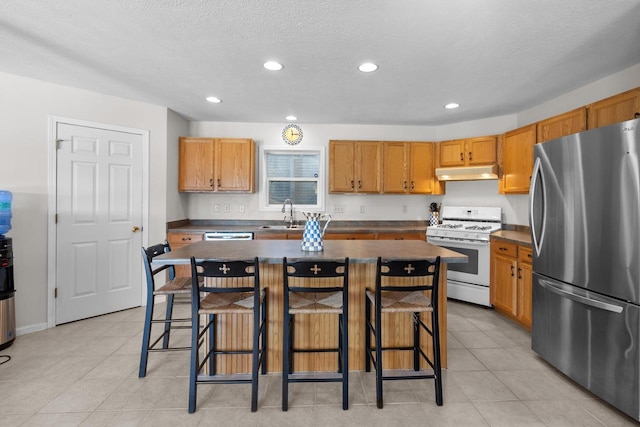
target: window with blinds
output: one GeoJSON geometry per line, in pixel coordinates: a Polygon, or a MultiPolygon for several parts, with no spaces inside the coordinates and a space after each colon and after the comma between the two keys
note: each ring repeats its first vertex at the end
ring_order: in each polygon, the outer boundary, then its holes
{"type": "Polygon", "coordinates": [[[325,168],[324,159],[324,151],[321,147],[313,149],[295,150],[272,149],[265,146],[262,150],[262,187],[266,193],[263,198],[263,208],[267,209],[274,208],[280,209],[286,199],[291,199],[298,211],[305,208],[316,210],[324,209],[324,195],[325,183],[324,172],[325,168]]]}

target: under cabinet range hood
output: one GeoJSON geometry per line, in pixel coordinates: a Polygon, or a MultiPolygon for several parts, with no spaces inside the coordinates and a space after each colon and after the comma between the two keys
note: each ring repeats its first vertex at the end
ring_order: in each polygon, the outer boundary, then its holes
{"type": "Polygon", "coordinates": [[[455,167],[436,168],[435,173],[438,180],[443,181],[453,181],[476,180],[487,180],[498,179],[498,165],[487,165],[485,166],[477,166],[455,167]]]}

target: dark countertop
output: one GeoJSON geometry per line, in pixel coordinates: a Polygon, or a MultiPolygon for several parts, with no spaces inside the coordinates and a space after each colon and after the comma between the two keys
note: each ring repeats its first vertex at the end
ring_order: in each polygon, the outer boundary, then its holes
{"type": "Polygon", "coordinates": [[[262,263],[282,263],[283,257],[292,258],[304,258],[333,259],[349,257],[351,262],[360,263],[375,262],[378,256],[393,259],[433,259],[440,255],[442,262],[451,263],[468,263],[468,256],[419,240],[324,240],[324,251],[314,252],[301,251],[301,241],[293,240],[237,240],[233,241],[200,241],[171,251],[154,258],[154,263],[188,264],[192,255],[196,260],[211,259],[244,259],[258,257],[262,263]]]}
{"type": "Polygon", "coordinates": [[[527,230],[501,230],[491,234],[491,239],[495,239],[504,240],[523,245],[527,246],[531,246],[532,242],[530,232],[527,230]]]}
{"type": "MultiPolygon", "coordinates": [[[[298,227],[293,229],[261,228],[266,225],[273,225],[280,226],[286,224],[282,221],[271,221],[252,220],[248,221],[220,220],[186,220],[169,223],[166,232],[189,233],[203,233],[213,231],[268,233],[302,233],[304,229],[304,221],[298,221],[298,227]]],[[[413,232],[426,233],[427,221],[341,221],[333,220],[327,228],[326,233],[409,233],[413,232]]],[[[324,221],[320,220],[320,226],[324,227],[324,221]]]]}

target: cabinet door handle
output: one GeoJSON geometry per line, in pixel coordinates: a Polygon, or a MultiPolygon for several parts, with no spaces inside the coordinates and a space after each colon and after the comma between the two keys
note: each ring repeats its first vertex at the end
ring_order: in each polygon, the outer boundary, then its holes
{"type": "Polygon", "coordinates": [[[185,241],[189,241],[192,239],[189,237],[182,237],[182,239],[180,240],[185,241]]]}
{"type": "Polygon", "coordinates": [[[358,180],[358,189],[361,189],[362,187],[361,182],[362,181],[358,180]]]}
{"type": "Polygon", "coordinates": [[[469,152],[468,155],[469,160],[471,161],[472,159],[472,152],[469,152]]]}
{"type": "Polygon", "coordinates": [[[522,269],[520,268],[518,268],[518,279],[522,279],[522,274],[521,276],[522,269]]]}
{"type": "Polygon", "coordinates": [[[210,179],[210,187],[214,188],[212,187],[214,187],[213,180],[214,179],[210,179]]]}
{"type": "Polygon", "coordinates": [[[505,247],[499,247],[499,250],[501,251],[505,251],[508,249],[505,247]]]}
{"type": "Polygon", "coordinates": [[[460,154],[460,160],[463,161],[464,161],[464,154],[462,151],[460,154]]]}
{"type": "Polygon", "coordinates": [[[219,177],[217,180],[217,186],[220,187],[221,185],[221,180],[219,177]]]}
{"type": "Polygon", "coordinates": [[[511,265],[511,275],[512,277],[515,276],[514,269],[513,265],[512,267],[511,265]]]}
{"type": "Polygon", "coordinates": [[[351,188],[354,189],[355,188],[354,181],[355,180],[351,180],[351,188]]]}
{"type": "Polygon", "coordinates": [[[411,181],[411,190],[415,189],[414,188],[414,181],[411,181]]]}
{"type": "Polygon", "coordinates": [[[406,190],[407,188],[407,183],[405,180],[403,183],[403,189],[406,190]]]}

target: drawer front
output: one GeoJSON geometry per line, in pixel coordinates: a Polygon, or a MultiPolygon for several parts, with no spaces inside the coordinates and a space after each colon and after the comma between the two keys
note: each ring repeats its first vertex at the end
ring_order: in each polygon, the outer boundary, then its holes
{"type": "Polygon", "coordinates": [[[517,258],[518,252],[518,245],[514,243],[510,243],[505,241],[499,240],[493,240],[491,243],[491,248],[493,253],[502,255],[507,256],[513,258],[517,258]]]}
{"type": "Polygon", "coordinates": [[[519,263],[522,263],[531,265],[532,263],[532,248],[524,246],[519,246],[518,249],[518,259],[519,263]]]}
{"type": "Polygon", "coordinates": [[[199,233],[168,233],[168,241],[171,247],[175,248],[186,245],[203,240],[203,234],[199,233]]]}

